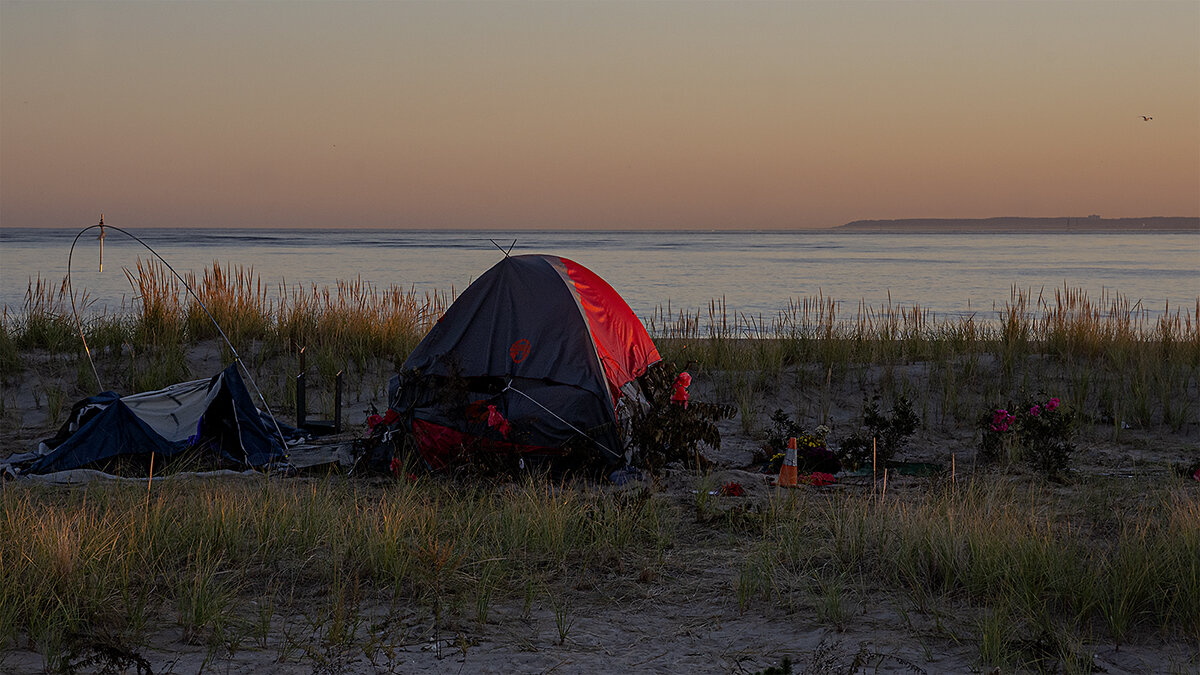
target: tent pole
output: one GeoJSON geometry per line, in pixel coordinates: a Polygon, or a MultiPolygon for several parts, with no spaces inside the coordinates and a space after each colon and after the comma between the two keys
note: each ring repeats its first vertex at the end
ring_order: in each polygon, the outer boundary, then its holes
{"type": "Polygon", "coordinates": [[[73,241],[69,252],[66,282],[74,316],[86,353],[99,387],[103,390],[90,350],[87,345],[82,324],[75,304],[73,289],[71,282],[71,262],[75,245],[83,233],[99,227],[103,235],[105,227],[125,235],[142,245],[176,277],[193,299],[202,309],[216,328],[233,355],[235,363],[240,364],[247,378],[271,420],[282,448],[286,454],[287,446],[286,439],[250,370],[241,359],[239,353],[215,318],[201,299],[183,277],[153,248],[137,236],[119,227],[104,224],[102,215],[101,222],[83,229],[78,233],[73,241]]]}

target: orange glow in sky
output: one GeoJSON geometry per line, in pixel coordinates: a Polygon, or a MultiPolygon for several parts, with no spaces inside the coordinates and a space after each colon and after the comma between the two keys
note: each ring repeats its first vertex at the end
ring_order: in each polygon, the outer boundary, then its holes
{"type": "Polygon", "coordinates": [[[1031,216],[1200,216],[1200,2],[376,2],[238,3],[14,2],[0,2],[0,225],[78,227],[94,223],[100,214],[121,226],[568,228],[755,228],[829,227],[869,218],[1031,216]]]}

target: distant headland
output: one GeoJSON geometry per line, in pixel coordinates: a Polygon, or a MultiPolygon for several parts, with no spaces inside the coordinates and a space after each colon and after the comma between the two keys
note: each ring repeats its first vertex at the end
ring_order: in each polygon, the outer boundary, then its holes
{"type": "Polygon", "coordinates": [[[833,229],[846,231],[927,232],[1122,232],[1144,231],[1165,232],[1200,232],[1200,217],[1186,217],[1103,218],[1097,215],[1081,217],[1001,217],[974,219],[958,219],[926,218],[883,220],[860,220],[851,222],[833,229]]]}

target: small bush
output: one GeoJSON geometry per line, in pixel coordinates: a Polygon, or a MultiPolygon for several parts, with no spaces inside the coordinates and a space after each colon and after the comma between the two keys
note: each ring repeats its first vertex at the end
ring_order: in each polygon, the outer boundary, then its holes
{"type": "Polygon", "coordinates": [[[863,425],[860,430],[848,436],[840,445],[837,455],[839,460],[848,467],[857,468],[865,465],[873,460],[882,465],[894,457],[907,446],[909,439],[915,432],[921,422],[907,396],[899,397],[887,415],[883,413],[880,405],[881,397],[877,394],[869,401],[863,400],[863,425]]]}
{"type": "Polygon", "coordinates": [[[978,425],[982,432],[981,457],[985,461],[1010,463],[1025,460],[1036,470],[1049,477],[1059,477],[1069,466],[1075,447],[1073,440],[1076,417],[1075,412],[1061,403],[1059,398],[1042,395],[1034,398],[1026,398],[1023,403],[994,407],[979,417],[978,425]]]}
{"type": "Polygon", "coordinates": [[[670,462],[678,461],[701,468],[710,464],[700,451],[701,445],[716,449],[720,448],[720,432],[716,424],[718,420],[732,417],[736,411],[732,406],[690,401],[683,403],[672,401],[673,387],[676,377],[675,365],[660,362],[638,380],[649,404],[643,408],[634,407],[630,417],[629,444],[633,452],[632,462],[655,472],[670,462]]]}
{"type": "Polygon", "coordinates": [[[781,409],[777,409],[770,418],[772,423],[766,443],[753,455],[752,463],[763,465],[763,470],[768,473],[778,473],[785,456],[788,439],[797,438],[797,466],[799,471],[804,473],[819,472],[834,474],[841,470],[841,463],[827,445],[826,439],[829,429],[821,424],[810,432],[794,420],[781,409]]]}

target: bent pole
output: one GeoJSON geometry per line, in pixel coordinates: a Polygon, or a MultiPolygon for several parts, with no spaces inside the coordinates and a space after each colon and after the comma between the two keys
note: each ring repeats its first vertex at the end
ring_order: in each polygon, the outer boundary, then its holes
{"type": "Polygon", "coordinates": [[[148,244],[134,234],[116,226],[105,225],[102,214],[99,223],[82,229],[74,238],[68,255],[67,282],[68,293],[71,301],[72,312],[91,368],[99,389],[105,390],[93,360],[76,306],[71,277],[71,268],[74,249],[81,236],[91,230],[100,228],[100,270],[103,271],[103,239],[106,228],[124,234],[140,244],[168,269],[183,286],[191,297],[202,309],[217,330],[234,357],[234,361],[240,365],[272,422],[283,450],[287,451],[287,441],[253,376],[223,329],[204,303],[187,282],[163,257],[148,244]]]}

